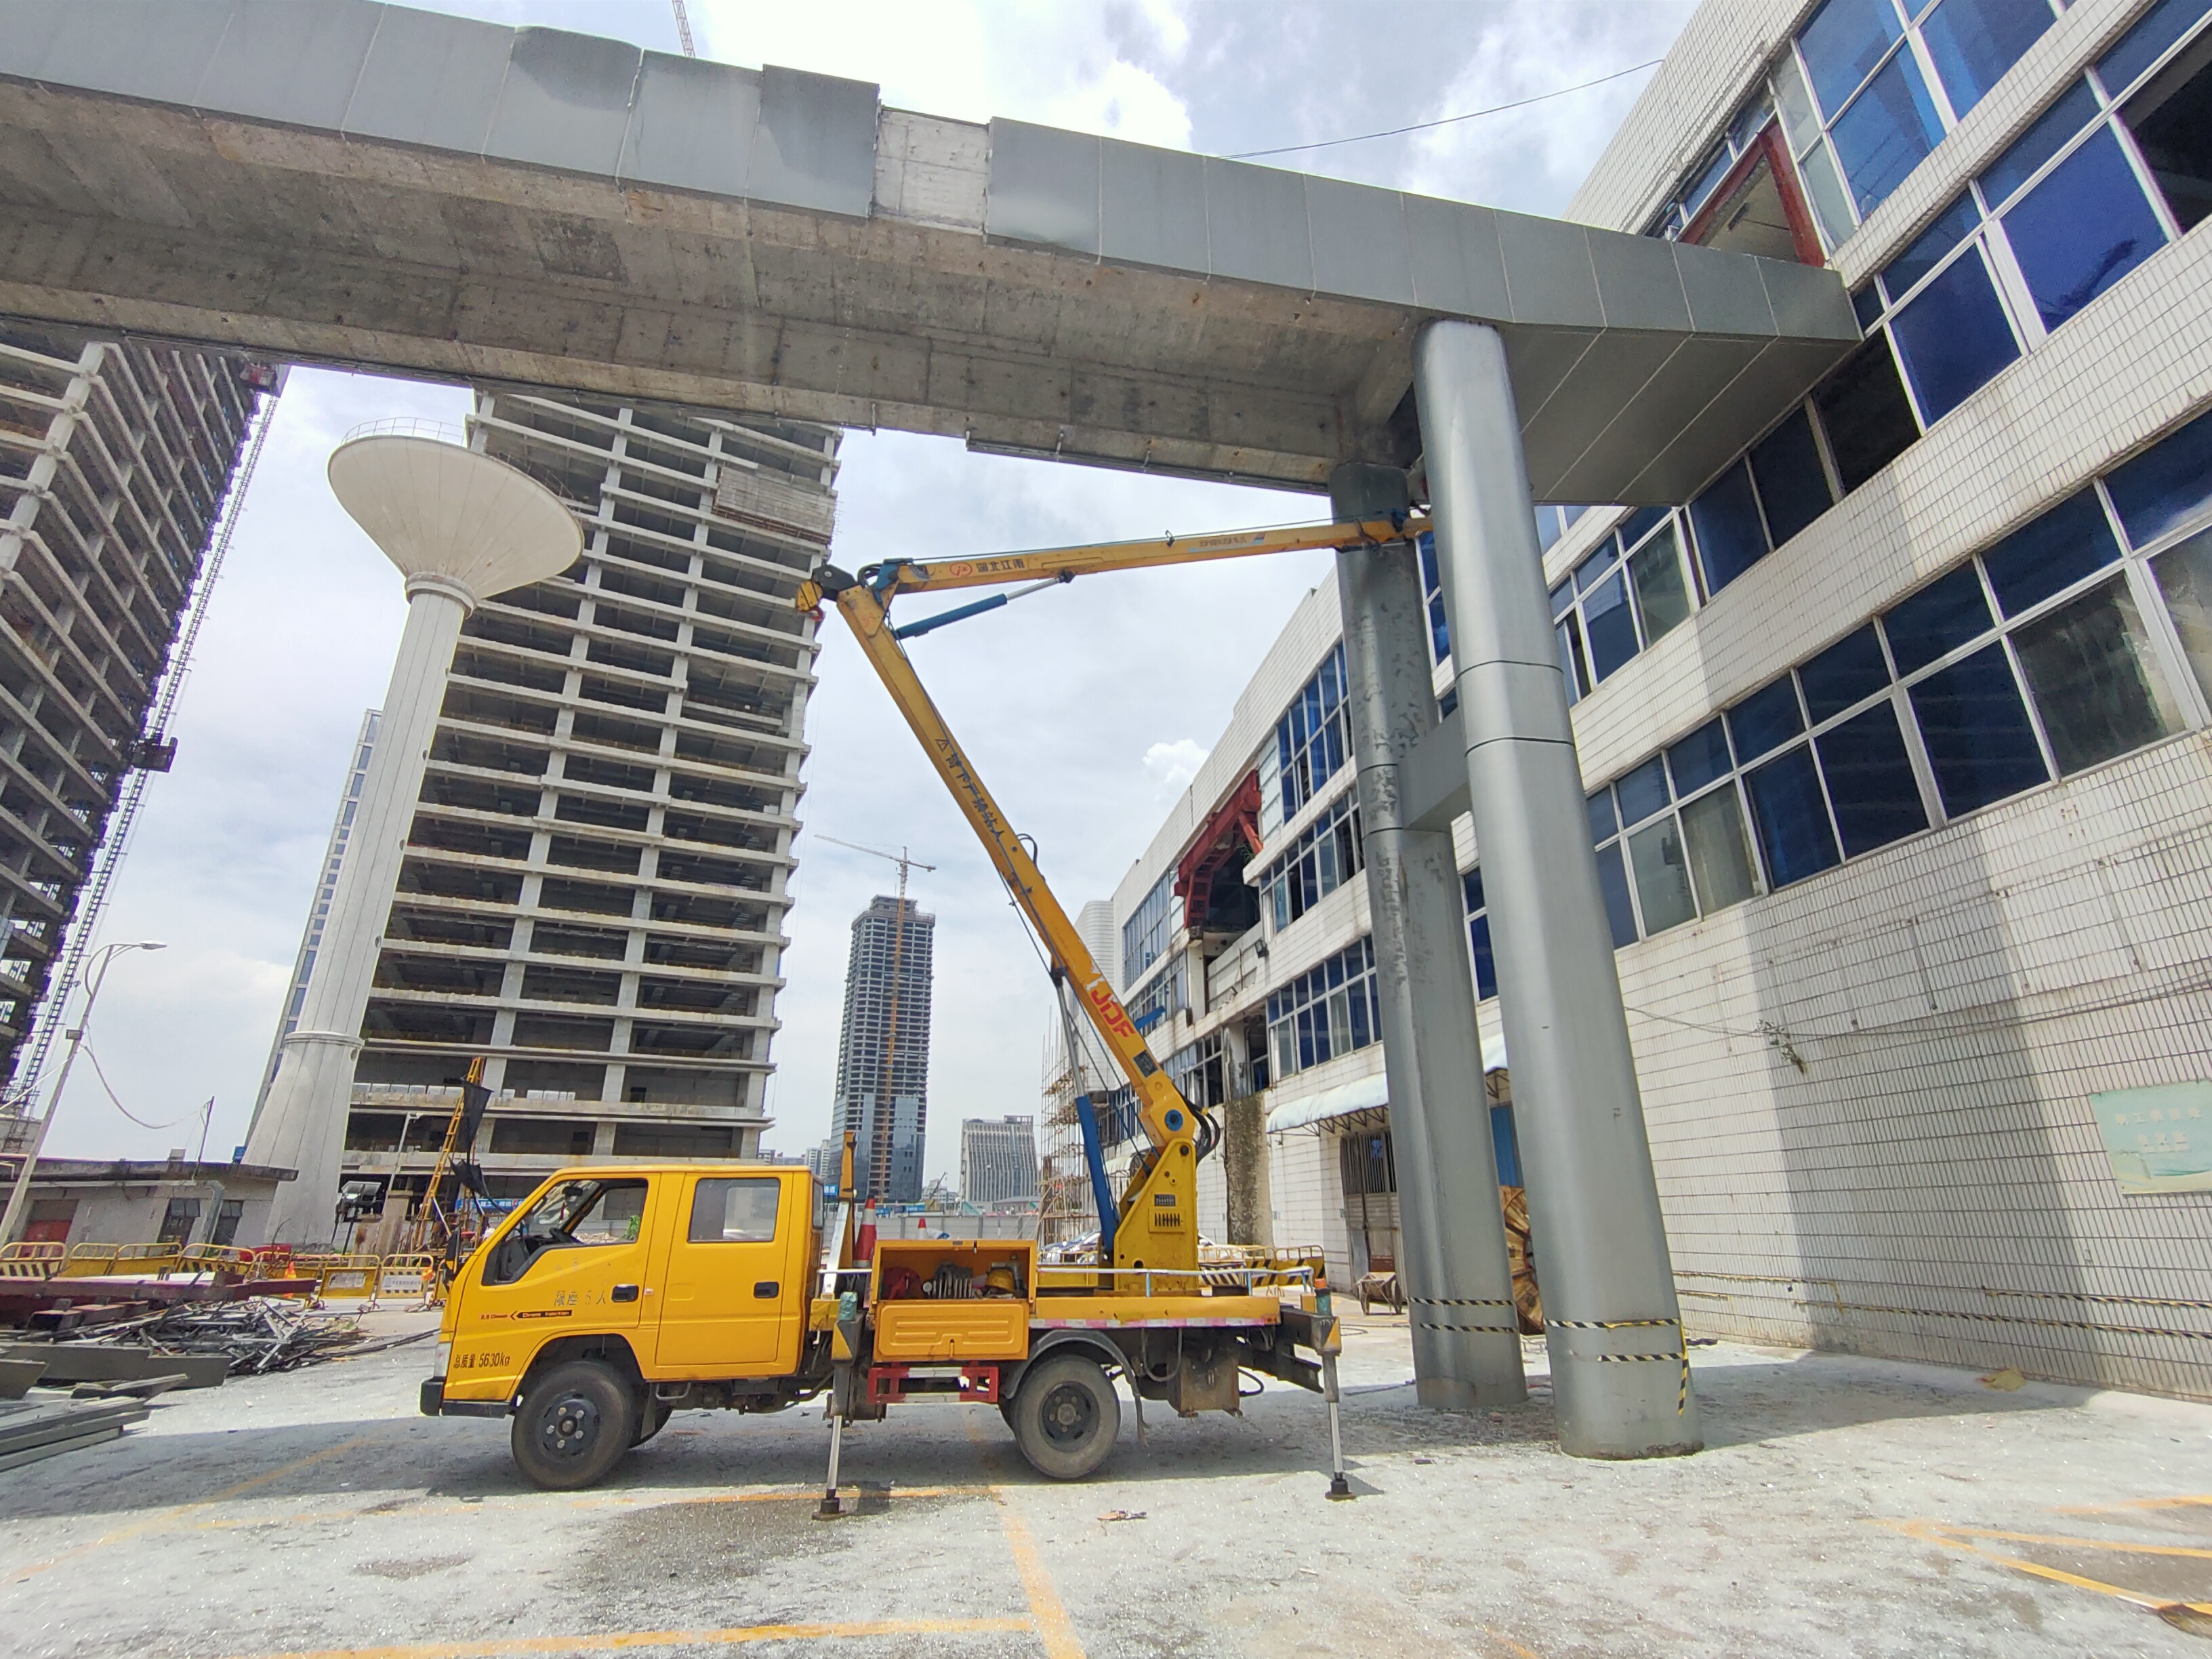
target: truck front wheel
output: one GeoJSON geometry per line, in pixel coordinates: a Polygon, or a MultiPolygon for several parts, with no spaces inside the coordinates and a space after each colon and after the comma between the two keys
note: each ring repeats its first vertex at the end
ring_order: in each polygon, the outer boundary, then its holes
{"type": "Polygon", "coordinates": [[[632,1444],[636,1431],[635,1400],[629,1385],[611,1369],[597,1361],[578,1360],[556,1364],[529,1387],[513,1425],[513,1457],[526,1479],[543,1490],[576,1490],[593,1485],[605,1476],[632,1444]]]}
{"type": "Polygon", "coordinates": [[[1093,1360],[1077,1353],[1046,1358],[1025,1372],[1008,1415],[1020,1450],[1031,1466],[1049,1478],[1066,1480],[1083,1478],[1099,1466],[1112,1449],[1118,1436],[1120,1413],[1117,1395],[1105,1371],[1093,1360]]]}

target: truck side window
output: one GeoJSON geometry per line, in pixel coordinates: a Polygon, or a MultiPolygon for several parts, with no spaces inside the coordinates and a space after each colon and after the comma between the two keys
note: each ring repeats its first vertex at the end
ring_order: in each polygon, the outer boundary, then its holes
{"type": "Polygon", "coordinates": [[[781,1182],[778,1178],[706,1178],[698,1182],[687,1234],[689,1243],[744,1242],[772,1242],[775,1237],[781,1182]]]}
{"type": "Polygon", "coordinates": [[[549,1249],[613,1245],[636,1242],[639,1237],[647,1188],[644,1180],[577,1180],[562,1182],[550,1188],[501,1240],[484,1265],[483,1283],[499,1285],[516,1281],[549,1249]]]}

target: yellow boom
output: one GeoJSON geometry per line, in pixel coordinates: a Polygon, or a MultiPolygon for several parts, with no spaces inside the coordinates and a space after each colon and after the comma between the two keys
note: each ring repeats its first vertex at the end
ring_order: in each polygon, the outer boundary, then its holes
{"type": "Polygon", "coordinates": [[[1157,1061],[1074,927],[934,705],[900,642],[901,637],[1005,603],[1003,595],[895,630],[887,607],[897,594],[1018,583],[1062,581],[1106,571],[1409,539],[1428,527],[1424,520],[1378,520],[1178,538],[1175,537],[931,562],[890,561],[854,575],[826,565],[800,586],[795,603],[804,611],[834,603],[1060,972],[1075,987],[1084,1008],[1135,1091],[1140,1123],[1152,1144],[1120,1200],[1111,1265],[1117,1269],[1189,1272],[1197,1267],[1195,1114],[1157,1061]]]}

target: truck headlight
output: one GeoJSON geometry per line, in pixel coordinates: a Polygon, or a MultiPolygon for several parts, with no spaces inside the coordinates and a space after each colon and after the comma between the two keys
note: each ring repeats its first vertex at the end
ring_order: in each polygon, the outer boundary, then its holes
{"type": "Polygon", "coordinates": [[[442,1377],[450,1375],[450,1365],[453,1344],[449,1340],[441,1340],[437,1345],[435,1358],[435,1375],[442,1377]]]}

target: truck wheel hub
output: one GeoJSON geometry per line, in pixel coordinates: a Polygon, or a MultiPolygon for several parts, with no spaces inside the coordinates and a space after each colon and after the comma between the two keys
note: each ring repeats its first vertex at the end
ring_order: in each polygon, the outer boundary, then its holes
{"type": "Polygon", "coordinates": [[[1049,1438],[1059,1443],[1079,1443],[1089,1437],[1097,1417],[1095,1405],[1085,1391],[1071,1384],[1054,1389],[1042,1403],[1042,1423],[1049,1438]]]}
{"type": "Polygon", "coordinates": [[[548,1451],[561,1456],[578,1456],[588,1451],[598,1437],[600,1424],[599,1412],[592,1401],[580,1395],[570,1395],[551,1405],[541,1423],[540,1439],[548,1451]]]}

